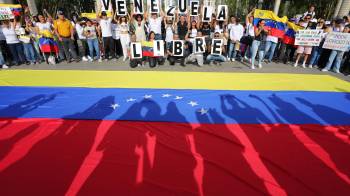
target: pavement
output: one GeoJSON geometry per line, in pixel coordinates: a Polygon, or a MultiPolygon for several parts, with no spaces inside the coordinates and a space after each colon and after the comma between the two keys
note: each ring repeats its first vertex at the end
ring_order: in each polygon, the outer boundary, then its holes
{"type": "Polygon", "coordinates": [[[11,67],[10,70],[15,69],[19,69],[23,70],[27,69],[32,70],[100,70],[111,71],[109,70],[118,71],[163,71],[186,72],[223,72],[230,73],[228,72],[251,73],[286,73],[299,74],[330,75],[346,81],[350,82],[350,76],[346,76],[342,74],[338,74],[330,71],[328,72],[322,72],[318,69],[314,68],[303,68],[300,66],[295,68],[292,63],[286,64],[273,62],[268,64],[264,63],[262,68],[254,70],[250,69],[250,64],[247,62],[226,62],[219,65],[205,65],[202,67],[195,65],[189,64],[184,67],[178,64],[174,66],[170,66],[167,62],[163,65],[159,66],[155,68],[151,68],[147,65],[143,67],[131,68],[128,61],[124,62],[120,60],[114,61],[115,60],[100,62],[102,63],[94,62],[93,63],[87,62],[83,62],[75,63],[75,62],[68,64],[65,62],[55,65],[48,65],[44,63],[35,65],[24,65],[11,67]]]}

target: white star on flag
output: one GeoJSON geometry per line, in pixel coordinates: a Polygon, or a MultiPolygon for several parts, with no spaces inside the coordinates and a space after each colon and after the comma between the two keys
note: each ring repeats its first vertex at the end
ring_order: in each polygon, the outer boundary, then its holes
{"type": "Polygon", "coordinates": [[[208,110],[203,108],[202,108],[199,110],[197,111],[202,115],[209,113],[208,112],[208,110]]]}
{"type": "Polygon", "coordinates": [[[168,98],[172,96],[173,95],[167,94],[163,94],[162,97],[164,98],[168,98]]]}
{"type": "Polygon", "coordinates": [[[131,99],[127,99],[126,102],[132,102],[136,101],[136,99],[130,98],[131,99]]]}
{"type": "Polygon", "coordinates": [[[198,103],[193,101],[189,101],[191,102],[187,103],[193,107],[198,106],[198,103]]]}
{"type": "Polygon", "coordinates": [[[118,104],[113,104],[109,107],[113,108],[113,110],[115,110],[121,106],[118,104]]]}
{"type": "Polygon", "coordinates": [[[144,99],[151,99],[152,97],[152,95],[146,95],[145,94],[144,99]]]}
{"type": "Polygon", "coordinates": [[[175,100],[179,100],[183,99],[183,97],[177,96],[176,95],[175,100]]]}

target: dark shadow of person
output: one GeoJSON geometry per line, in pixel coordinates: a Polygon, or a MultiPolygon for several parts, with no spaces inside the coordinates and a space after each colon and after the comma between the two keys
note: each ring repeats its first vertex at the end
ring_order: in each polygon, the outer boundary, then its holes
{"type": "Polygon", "coordinates": [[[104,118],[113,112],[113,109],[109,106],[114,103],[114,96],[109,96],[100,100],[84,111],[63,117],[64,120],[57,120],[57,122],[62,124],[49,136],[35,144],[33,148],[28,150],[29,152],[22,158],[1,173],[0,178],[0,183],[4,188],[0,190],[0,195],[64,195],[90,149],[94,141],[98,127],[104,118]],[[81,120],[83,119],[92,119],[90,120],[81,120]]]}
{"type": "MultiPolygon", "coordinates": [[[[293,168],[295,171],[294,176],[299,176],[302,181],[319,194],[339,194],[350,193],[350,188],[348,178],[350,175],[350,171],[348,165],[350,165],[350,160],[349,156],[344,156],[344,152],[350,152],[350,146],[337,138],[334,134],[326,130],[322,123],[297,108],[297,106],[290,103],[273,94],[269,99],[277,107],[276,112],[280,117],[286,121],[293,134],[300,144],[304,146],[304,149],[294,150],[289,154],[294,155],[294,159],[299,159],[298,164],[296,161],[293,165],[299,166],[293,168]],[[300,122],[307,122],[307,124],[300,124],[300,122]],[[315,180],[315,175],[320,176],[315,180]],[[303,166],[299,165],[302,161],[303,166]]],[[[304,99],[304,104],[307,104],[304,99]]],[[[303,99],[297,99],[300,101],[303,99]]],[[[326,109],[323,106],[322,109],[326,109]]]]}
{"type": "Polygon", "coordinates": [[[243,154],[245,150],[243,145],[234,133],[235,126],[227,125],[225,121],[216,110],[210,109],[208,114],[203,114],[196,111],[196,116],[200,126],[194,130],[196,144],[199,154],[203,157],[204,161],[203,191],[205,195],[230,195],[234,193],[238,195],[259,195],[267,193],[261,179],[256,175],[247,162],[243,154]]]}
{"type": "Polygon", "coordinates": [[[8,106],[5,108],[0,110],[0,117],[2,120],[0,119],[0,122],[5,120],[7,122],[0,126],[0,130],[5,127],[11,124],[12,121],[24,115],[25,114],[34,110],[40,106],[52,101],[56,98],[57,94],[48,95],[40,94],[42,95],[37,95],[21,102],[16,103],[8,106]]]}
{"type": "Polygon", "coordinates": [[[99,165],[82,188],[80,194],[89,194],[93,193],[105,195],[183,195],[196,193],[196,187],[193,178],[193,170],[195,163],[186,139],[186,133],[192,131],[190,126],[185,123],[171,123],[166,120],[173,121],[172,119],[186,120],[179,112],[174,102],[168,104],[167,111],[163,116],[161,113],[161,107],[155,102],[151,100],[144,100],[135,104],[120,118],[124,121],[116,121],[107,134],[99,148],[104,154],[102,159],[99,165]],[[138,119],[135,121],[131,121],[127,119],[138,119]],[[169,116],[173,117],[169,120],[169,116]]]}

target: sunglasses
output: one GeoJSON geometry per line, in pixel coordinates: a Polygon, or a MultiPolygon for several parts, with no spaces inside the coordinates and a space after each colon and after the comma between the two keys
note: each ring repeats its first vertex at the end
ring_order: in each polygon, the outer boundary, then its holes
{"type": "Polygon", "coordinates": [[[310,20],[312,18],[307,18],[305,19],[310,20]]]}

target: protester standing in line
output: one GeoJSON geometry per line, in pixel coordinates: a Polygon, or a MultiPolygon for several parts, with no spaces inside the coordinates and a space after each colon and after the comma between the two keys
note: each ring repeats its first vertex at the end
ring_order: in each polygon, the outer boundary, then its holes
{"type": "Polygon", "coordinates": [[[257,28],[255,28],[255,34],[251,49],[252,58],[251,61],[251,69],[255,69],[255,59],[257,55],[258,52],[259,54],[258,67],[261,68],[262,68],[262,62],[264,55],[264,50],[262,46],[264,41],[266,40],[266,37],[268,33],[268,30],[265,29],[265,19],[264,21],[263,19],[258,22],[257,28]]]}
{"type": "Polygon", "coordinates": [[[54,26],[55,32],[61,45],[63,46],[64,53],[67,61],[69,64],[72,60],[71,55],[75,61],[79,63],[79,61],[74,45],[74,29],[72,23],[67,19],[66,19],[64,14],[62,11],[58,11],[58,19],[54,21],[54,26]]]}
{"type": "Polygon", "coordinates": [[[87,20],[86,22],[86,26],[85,28],[84,26],[83,33],[86,38],[89,50],[90,57],[88,61],[93,62],[93,60],[98,60],[98,62],[102,62],[102,60],[100,54],[98,37],[98,31],[95,25],[94,26],[91,20],[87,20]],[[94,58],[94,54],[96,54],[96,58],[94,58]]]}
{"type": "Polygon", "coordinates": [[[104,58],[107,62],[108,59],[114,59],[115,57],[115,50],[112,32],[112,18],[107,16],[107,12],[103,11],[101,13],[101,19],[98,15],[97,19],[100,25],[100,29],[104,48],[104,58]]]}
{"type": "Polygon", "coordinates": [[[14,22],[11,22],[7,20],[8,21],[3,21],[2,31],[6,39],[6,42],[10,50],[12,58],[12,62],[13,61],[15,65],[20,65],[24,63],[26,61],[25,56],[23,52],[23,47],[19,40],[17,36],[15,27],[17,26],[17,23],[15,19],[14,22]]]}

